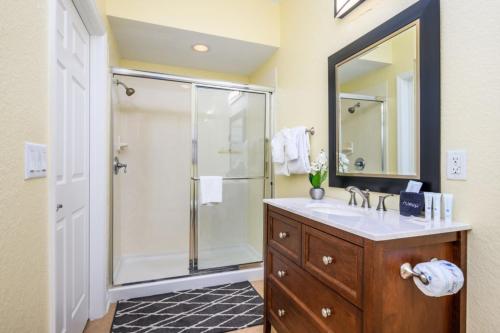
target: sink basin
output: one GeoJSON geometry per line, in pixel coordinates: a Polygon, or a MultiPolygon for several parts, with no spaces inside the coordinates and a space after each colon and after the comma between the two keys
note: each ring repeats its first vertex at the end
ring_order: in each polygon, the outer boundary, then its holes
{"type": "Polygon", "coordinates": [[[340,209],[332,205],[326,204],[311,204],[306,207],[310,209],[314,212],[330,215],[334,215],[336,216],[343,217],[358,218],[362,217],[362,214],[352,211],[344,209],[340,209]]]}
{"type": "Polygon", "coordinates": [[[315,212],[331,215],[334,215],[344,217],[362,217],[362,215],[358,213],[350,211],[343,210],[334,208],[323,207],[320,207],[311,209],[315,212]]]}

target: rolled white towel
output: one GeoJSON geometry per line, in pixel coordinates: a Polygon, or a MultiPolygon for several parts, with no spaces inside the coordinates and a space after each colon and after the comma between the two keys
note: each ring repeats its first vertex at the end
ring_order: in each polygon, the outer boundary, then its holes
{"type": "Polygon", "coordinates": [[[458,293],[463,286],[464,282],[464,275],[460,268],[454,264],[445,260],[435,260],[430,262],[419,263],[414,267],[414,271],[419,274],[424,274],[429,282],[428,286],[423,284],[418,277],[414,277],[414,281],[417,287],[426,295],[432,297],[440,297],[458,293]]]}

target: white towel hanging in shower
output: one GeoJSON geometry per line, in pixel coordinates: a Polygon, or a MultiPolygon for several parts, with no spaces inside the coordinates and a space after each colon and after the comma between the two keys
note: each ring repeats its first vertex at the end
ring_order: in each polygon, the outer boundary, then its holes
{"type": "Polygon", "coordinates": [[[222,203],[223,179],[223,177],[217,176],[200,176],[199,185],[199,203],[202,205],[211,205],[219,203],[222,203]]]}

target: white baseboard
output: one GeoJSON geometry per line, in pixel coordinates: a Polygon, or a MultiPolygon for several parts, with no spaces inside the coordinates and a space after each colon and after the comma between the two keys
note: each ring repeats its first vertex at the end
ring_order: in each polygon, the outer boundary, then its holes
{"type": "Polygon", "coordinates": [[[112,287],[109,291],[109,299],[112,304],[118,301],[132,298],[150,296],[165,293],[189,289],[193,289],[214,286],[222,284],[233,283],[245,281],[250,281],[263,280],[263,266],[256,268],[252,268],[226,272],[220,272],[212,274],[200,275],[179,278],[160,281],[150,282],[126,286],[112,287]]]}

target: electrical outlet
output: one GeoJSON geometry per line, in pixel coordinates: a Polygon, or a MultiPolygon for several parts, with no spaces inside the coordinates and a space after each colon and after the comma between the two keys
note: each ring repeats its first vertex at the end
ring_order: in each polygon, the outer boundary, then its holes
{"type": "Polygon", "coordinates": [[[467,158],[465,150],[449,150],[447,153],[447,178],[455,180],[466,180],[467,162],[467,158]]]}

